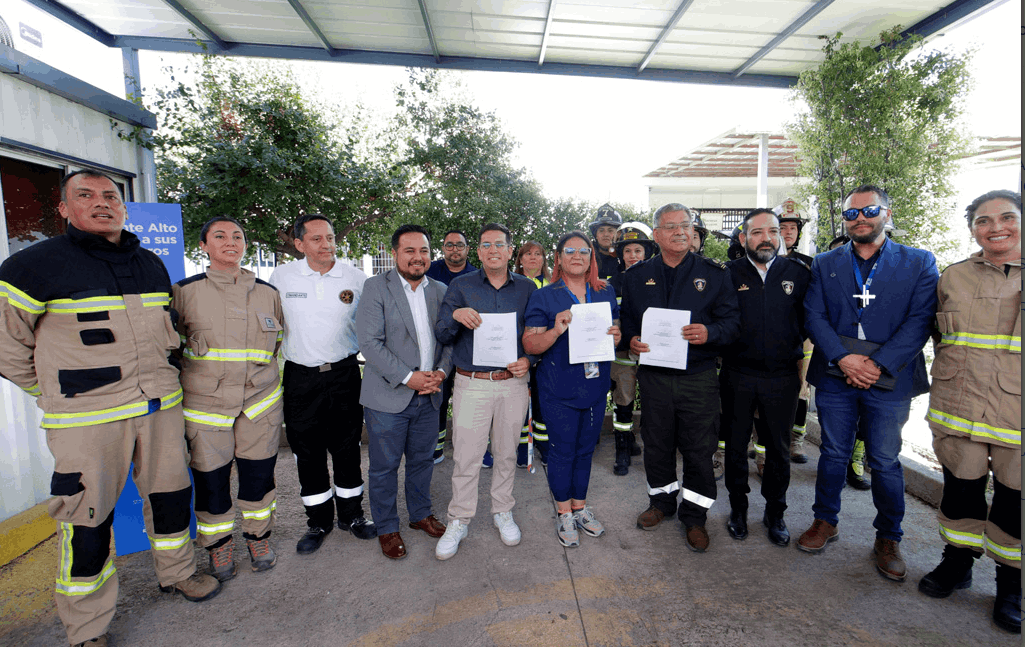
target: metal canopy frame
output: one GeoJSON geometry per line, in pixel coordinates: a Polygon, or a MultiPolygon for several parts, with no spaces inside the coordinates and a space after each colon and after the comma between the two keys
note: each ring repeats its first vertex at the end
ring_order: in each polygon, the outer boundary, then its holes
{"type": "MultiPolygon", "coordinates": [[[[811,34],[797,32],[833,4],[835,0],[806,0],[812,5],[784,27],[766,35],[768,42],[733,70],[699,69],[701,61],[715,61],[714,39],[722,30],[680,23],[683,16],[699,10],[695,0],[680,0],[672,16],[661,24],[633,23],[629,35],[609,36],[619,26],[583,15],[589,7],[566,0],[549,0],[545,12],[534,11],[534,3],[529,3],[538,32],[499,32],[521,38],[514,44],[491,48],[482,46],[483,55],[445,55],[445,39],[451,44],[460,38],[475,38],[459,34],[478,28],[445,24],[445,14],[461,16],[462,5],[445,0],[417,0],[423,32],[430,47],[430,55],[411,45],[404,51],[336,47],[327,33],[300,0],[285,0],[320,45],[291,45],[269,42],[236,42],[225,36],[224,28],[203,20],[184,4],[196,5],[197,0],[160,0],[202,34],[201,40],[123,33],[113,34],[68,7],[75,0],[25,0],[107,46],[163,51],[224,54],[233,56],[296,59],[470,70],[553,74],[560,75],[779,88],[791,87],[798,79],[795,73],[754,73],[750,69],[757,64],[762,70],[767,56],[782,50],[781,45],[796,37],[807,39],[811,34]],[[658,35],[650,40],[639,64],[624,64],[644,32],[658,29],[658,35]],[[572,43],[559,46],[566,60],[553,60],[552,45],[556,23],[574,28],[557,36],[572,43]],[[441,16],[446,38],[439,38],[437,25],[432,23],[433,12],[441,16]],[[593,53],[593,63],[573,54],[582,48],[593,53]],[[535,54],[524,59],[520,53],[532,42],[535,54]],[[613,44],[588,48],[586,44],[599,42],[605,37],[613,44]],[[673,58],[686,59],[691,64],[673,67],[673,58]],[[692,45],[704,51],[689,55],[686,49],[692,45]]],[[[983,10],[1007,0],[954,0],[904,30],[903,35],[930,36],[983,10]]],[[[658,2],[631,7],[650,17],[658,16],[658,2]]],[[[750,46],[750,39],[762,32],[748,29],[748,42],[732,48],[736,52],[750,46]]],[[[891,5],[882,2],[868,9],[884,13],[891,5]]],[[[812,63],[791,64],[790,69],[809,68],[812,63]]],[[[377,7],[353,4],[369,11],[377,7]]],[[[247,15],[238,13],[234,18],[244,20],[247,15]]],[[[475,2],[476,12],[485,11],[475,2]]]]}

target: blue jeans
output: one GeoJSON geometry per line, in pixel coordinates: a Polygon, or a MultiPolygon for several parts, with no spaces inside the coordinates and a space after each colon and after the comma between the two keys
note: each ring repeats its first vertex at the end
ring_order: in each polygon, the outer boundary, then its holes
{"type": "Polygon", "coordinates": [[[369,441],[369,494],[370,508],[379,536],[400,530],[397,509],[397,473],[402,457],[406,456],[405,475],[405,497],[410,522],[417,522],[432,514],[430,490],[434,464],[433,455],[438,437],[438,411],[433,407],[430,395],[414,395],[408,406],[397,414],[384,413],[368,407],[364,409],[369,441]]]}
{"type": "Polygon", "coordinates": [[[541,400],[549,435],[548,462],[547,470],[550,489],[556,501],[586,500],[593,455],[604,418],[605,406],[604,399],[587,409],[581,409],[565,406],[560,399],[548,398],[542,391],[541,400]]]}
{"type": "Polygon", "coordinates": [[[901,523],[905,511],[903,470],[898,458],[902,443],[901,431],[909,416],[910,398],[903,400],[881,400],[872,391],[851,388],[838,393],[816,390],[816,403],[821,430],[821,453],[818,464],[815,502],[813,506],[814,518],[837,526],[840,507],[840,495],[845,483],[847,466],[853,447],[856,432],[860,430],[865,440],[868,467],[872,470],[871,486],[873,501],[877,511],[873,525],[877,531],[877,537],[900,541],[902,536],[901,523]]]}

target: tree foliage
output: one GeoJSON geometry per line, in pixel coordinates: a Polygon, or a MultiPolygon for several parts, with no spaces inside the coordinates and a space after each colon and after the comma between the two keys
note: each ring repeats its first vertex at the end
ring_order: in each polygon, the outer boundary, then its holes
{"type": "Polygon", "coordinates": [[[302,93],[288,73],[276,68],[262,72],[228,59],[202,56],[196,58],[195,81],[174,81],[170,87],[157,90],[154,107],[161,121],[152,141],[157,161],[158,190],[161,201],[182,203],[187,247],[196,254],[200,226],[212,217],[225,214],[241,221],[250,241],[270,251],[295,254],[290,229],[296,218],[307,213],[323,213],[333,220],[339,239],[345,238],[354,252],[374,248],[381,225],[393,212],[397,197],[405,185],[404,170],[381,160],[358,159],[355,153],[359,131],[340,132],[302,93]]]}
{"type": "Polygon", "coordinates": [[[940,251],[950,246],[946,216],[952,208],[953,185],[957,160],[970,149],[961,124],[965,97],[970,88],[969,57],[922,49],[918,38],[901,39],[899,26],[880,34],[881,46],[873,47],[855,42],[840,44],[841,33],[828,39],[823,49],[826,58],[817,68],[801,73],[793,98],[806,106],[789,128],[789,135],[799,146],[800,174],[811,179],[802,197],[812,200],[818,208],[818,247],[823,250],[832,238],[842,232],[842,197],[865,182],[883,187],[891,197],[895,225],[909,234],[901,242],[940,251]]]}

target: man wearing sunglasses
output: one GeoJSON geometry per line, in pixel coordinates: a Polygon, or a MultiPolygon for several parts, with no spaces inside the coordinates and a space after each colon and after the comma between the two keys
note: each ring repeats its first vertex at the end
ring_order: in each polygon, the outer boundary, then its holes
{"type": "Polygon", "coordinates": [[[907,567],[900,553],[901,524],[904,514],[904,479],[898,456],[901,446],[901,429],[908,419],[911,399],[929,390],[922,349],[929,338],[936,309],[937,266],[932,253],[896,243],[886,237],[885,228],[891,217],[889,196],[878,186],[862,185],[845,197],[842,213],[850,242],[813,259],[812,277],[805,303],[806,328],[815,346],[808,373],[808,382],[816,387],[816,402],[822,433],[821,454],[818,463],[813,525],[798,540],[798,549],[817,554],[840,535],[837,528],[841,493],[857,429],[865,436],[869,467],[873,470],[871,488],[876,511],[874,556],[878,572],[891,580],[904,581],[907,567]]]}

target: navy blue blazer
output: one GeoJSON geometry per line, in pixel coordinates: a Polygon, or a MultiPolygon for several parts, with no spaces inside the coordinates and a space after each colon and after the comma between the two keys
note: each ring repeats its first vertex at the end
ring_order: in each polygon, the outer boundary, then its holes
{"type": "MultiPolygon", "coordinates": [[[[887,240],[881,251],[876,272],[869,292],[876,296],[865,309],[861,322],[867,340],[882,345],[870,357],[897,379],[895,389],[890,392],[873,387],[872,392],[882,399],[903,400],[928,392],[929,386],[922,349],[930,336],[937,306],[936,288],[939,276],[934,255],[928,251],[906,246],[887,240]]],[[[855,278],[852,244],[847,244],[815,257],[812,264],[812,276],[805,302],[806,330],[815,347],[807,376],[808,382],[825,391],[838,392],[853,388],[843,380],[826,374],[827,366],[846,353],[838,336],[858,338],[858,309],[862,301],[853,297],[862,291],[855,278]]]]}

